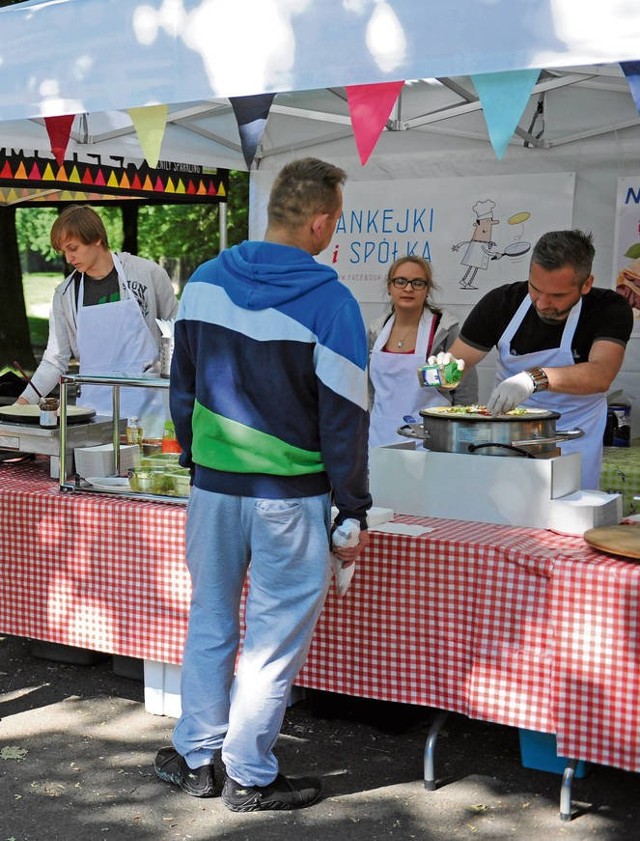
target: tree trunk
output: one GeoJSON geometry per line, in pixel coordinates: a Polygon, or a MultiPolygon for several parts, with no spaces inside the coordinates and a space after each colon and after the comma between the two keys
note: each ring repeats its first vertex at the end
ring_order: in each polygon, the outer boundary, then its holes
{"type": "Polygon", "coordinates": [[[21,270],[17,240],[15,207],[0,207],[0,365],[11,365],[14,360],[18,360],[25,368],[33,370],[35,363],[31,342],[25,304],[21,270]]]}
{"type": "Polygon", "coordinates": [[[138,202],[130,201],[121,205],[123,228],[123,251],[136,255],[138,254],[138,202]]]}

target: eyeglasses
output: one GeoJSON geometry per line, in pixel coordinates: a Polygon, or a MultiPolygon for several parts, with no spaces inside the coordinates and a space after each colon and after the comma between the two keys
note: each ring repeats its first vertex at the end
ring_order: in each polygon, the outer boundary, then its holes
{"type": "Polygon", "coordinates": [[[404,277],[397,277],[390,280],[391,284],[397,288],[404,288],[409,284],[413,290],[422,290],[428,287],[428,282],[423,279],[408,279],[404,277]]]}

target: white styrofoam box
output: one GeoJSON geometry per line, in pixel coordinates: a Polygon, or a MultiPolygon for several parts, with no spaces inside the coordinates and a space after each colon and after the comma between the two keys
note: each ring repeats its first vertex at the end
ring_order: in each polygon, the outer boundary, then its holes
{"type": "Polygon", "coordinates": [[[570,534],[582,535],[588,529],[620,523],[623,515],[623,500],[621,494],[611,494],[594,490],[582,490],[551,501],[550,508],[550,520],[549,527],[558,531],[570,534]]]}
{"type": "MultiPolygon", "coordinates": [[[[83,478],[112,476],[115,470],[114,461],[113,443],[85,447],[74,448],[75,471],[83,478]]],[[[138,466],[140,462],[140,448],[135,444],[122,444],[119,449],[120,459],[120,473],[125,475],[128,469],[138,466]]]]}
{"type": "Polygon", "coordinates": [[[145,710],[149,713],[177,718],[181,716],[181,666],[149,660],[144,660],[144,690],[145,710]]]}
{"type": "Polygon", "coordinates": [[[536,459],[431,452],[410,442],[371,449],[370,455],[370,489],[376,505],[387,506],[399,513],[544,528],[549,528],[551,500],[579,490],[580,454],[536,459]]]}
{"type": "MultiPolygon", "coordinates": [[[[144,660],[144,690],[145,710],[152,714],[178,718],[181,714],[181,666],[150,660],[144,660]]],[[[289,707],[303,699],[307,696],[304,687],[298,687],[294,685],[291,689],[288,703],[289,707]]]]}

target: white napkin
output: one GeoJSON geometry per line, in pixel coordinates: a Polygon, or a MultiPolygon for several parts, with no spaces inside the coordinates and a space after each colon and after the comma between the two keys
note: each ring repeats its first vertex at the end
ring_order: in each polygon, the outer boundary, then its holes
{"type": "MultiPolygon", "coordinates": [[[[339,548],[356,546],[359,540],[360,528],[359,522],[353,519],[347,519],[339,526],[334,531],[332,535],[332,545],[339,548]]],[[[343,566],[343,562],[332,552],[330,555],[331,564],[335,579],[336,592],[340,596],[344,596],[349,587],[357,564],[353,563],[346,567],[343,566]]]]}
{"type": "Polygon", "coordinates": [[[175,319],[165,319],[155,318],[156,322],[161,332],[162,337],[167,338],[172,338],[174,334],[175,319]]]}

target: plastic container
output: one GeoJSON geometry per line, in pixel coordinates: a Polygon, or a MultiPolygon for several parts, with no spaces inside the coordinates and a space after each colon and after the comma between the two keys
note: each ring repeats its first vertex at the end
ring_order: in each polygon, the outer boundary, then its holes
{"type": "MultiPolygon", "coordinates": [[[[568,762],[567,758],[557,755],[557,742],[555,734],[523,729],[519,729],[519,733],[521,760],[523,767],[559,774],[563,774],[568,762]]],[[[574,777],[581,778],[585,776],[588,764],[581,760],[577,764],[574,777]]]]}
{"type": "Polygon", "coordinates": [[[167,420],[164,425],[163,435],[161,449],[162,453],[175,453],[179,454],[182,452],[179,444],[176,438],[174,423],[170,420],[167,420]]]}
{"type": "Polygon", "coordinates": [[[432,387],[451,388],[457,386],[461,379],[462,375],[462,369],[458,367],[457,361],[452,361],[444,365],[440,364],[423,364],[417,369],[419,384],[424,387],[432,387]]]}

